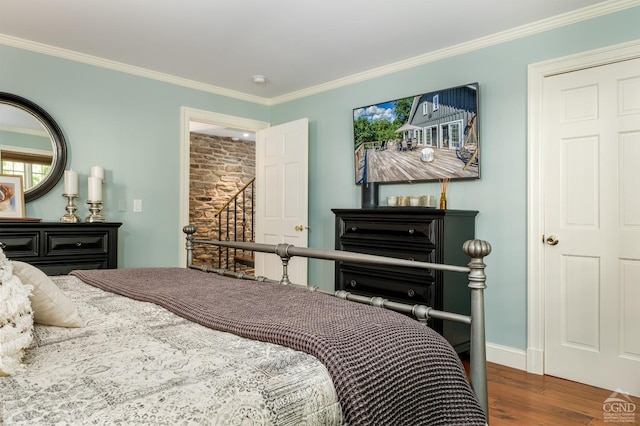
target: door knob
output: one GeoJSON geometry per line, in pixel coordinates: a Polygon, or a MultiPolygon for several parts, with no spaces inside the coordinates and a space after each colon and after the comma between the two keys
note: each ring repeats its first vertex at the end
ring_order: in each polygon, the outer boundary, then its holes
{"type": "Polygon", "coordinates": [[[554,246],[558,244],[559,242],[559,241],[558,237],[554,235],[550,235],[546,240],[547,244],[554,246]]]}
{"type": "Polygon", "coordinates": [[[308,226],[300,225],[296,225],[294,229],[298,232],[301,232],[306,229],[310,229],[309,228],[308,226]]]}

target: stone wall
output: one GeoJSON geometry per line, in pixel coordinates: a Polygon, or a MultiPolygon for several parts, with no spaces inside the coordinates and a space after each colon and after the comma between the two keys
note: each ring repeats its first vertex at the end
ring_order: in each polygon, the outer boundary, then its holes
{"type": "MultiPolygon", "coordinates": [[[[253,238],[252,231],[253,194],[250,187],[245,193],[244,200],[240,197],[234,207],[234,203],[230,204],[230,212],[225,208],[219,216],[215,215],[241,188],[255,177],[255,143],[195,133],[190,134],[190,169],[189,222],[197,227],[196,239],[217,240],[227,240],[227,211],[229,218],[229,240],[243,240],[243,219],[246,223],[244,240],[249,241],[253,238]],[[234,220],[238,234],[234,235],[234,220]],[[219,223],[222,228],[219,232],[219,223]]],[[[232,251],[227,255],[226,251],[222,250],[222,256],[218,256],[219,252],[217,248],[212,247],[207,249],[197,248],[194,252],[194,264],[215,268],[226,268],[234,270],[232,251]]],[[[251,270],[253,269],[240,265],[235,270],[251,270]]]]}

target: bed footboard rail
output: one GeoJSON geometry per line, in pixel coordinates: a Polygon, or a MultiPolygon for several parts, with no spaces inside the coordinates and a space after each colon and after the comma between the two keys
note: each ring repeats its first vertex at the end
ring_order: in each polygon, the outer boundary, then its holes
{"type": "Polygon", "coordinates": [[[470,324],[470,372],[472,388],[488,419],[488,406],[484,296],[486,281],[484,257],[491,253],[491,245],[486,241],[474,239],[465,242],[462,249],[471,258],[467,266],[448,265],[392,258],[345,251],[312,249],[283,243],[277,245],[246,242],[207,240],[195,240],[196,226],[189,225],[182,228],[186,235],[187,267],[233,277],[258,281],[278,282],[285,285],[291,284],[288,275],[288,267],[289,259],[295,256],[327,260],[380,265],[409,267],[421,269],[433,269],[467,274],[471,293],[471,315],[464,315],[456,313],[436,310],[427,306],[394,302],[380,297],[370,297],[353,294],[343,290],[335,291],[327,291],[309,286],[310,290],[357,302],[411,314],[418,320],[426,323],[429,318],[434,318],[470,324]],[[234,272],[224,269],[216,269],[193,265],[193,252],[195,244],[227,247],[266,253],[275,253],[281,258],[283,271],[281,280],[275,280],[264,277],[250,275],[243,272],[234,272]]]}

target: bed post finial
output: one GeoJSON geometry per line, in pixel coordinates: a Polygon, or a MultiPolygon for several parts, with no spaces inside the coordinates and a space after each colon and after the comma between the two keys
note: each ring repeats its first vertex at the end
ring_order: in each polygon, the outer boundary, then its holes
{"type": "Polygon", "coordinates": [[[194,239],[194,235],[197,229],[195,225],[187,225],[183,227],[183,233],[187,234],[186,239],[187,261],[186,267],[188,268],[192,265],[193,261],[194,239]]]}
{"type": "Polygon", "coordinates": [[[471,258],[479,258],[481,262],[482,259],[490,254],[491,250],[491,245],[487,241],[475,239],[473,240],[469,240],[464,243],[463,248],[464,252],[471,258]]]}
{"type": "Polygon", "coordinates": [[[471,293],[471,342],[470,347],[471,355],[470,359],[471,383],[479,403],[484,412],[487,419],[489,415],[488,408],[487,374],[486,369],[486,347],[484,301],[484,290],[486,286],[486,281],[484,257],[490,254],[491,246],[487,241],[477,240],[467,240],[463,246],[463,251],[472,259],[468,265],[470,269],[468,276],[471,293]]]}

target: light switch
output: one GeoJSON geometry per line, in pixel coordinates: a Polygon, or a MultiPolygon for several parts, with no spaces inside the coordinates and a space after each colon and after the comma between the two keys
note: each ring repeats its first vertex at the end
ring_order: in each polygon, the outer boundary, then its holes
{"type": "Polygon", "coordinates": [[[142,200],[140,199],[134,199],[133,202],[133,212],[139,213],[142,212],[142,200]]]}

